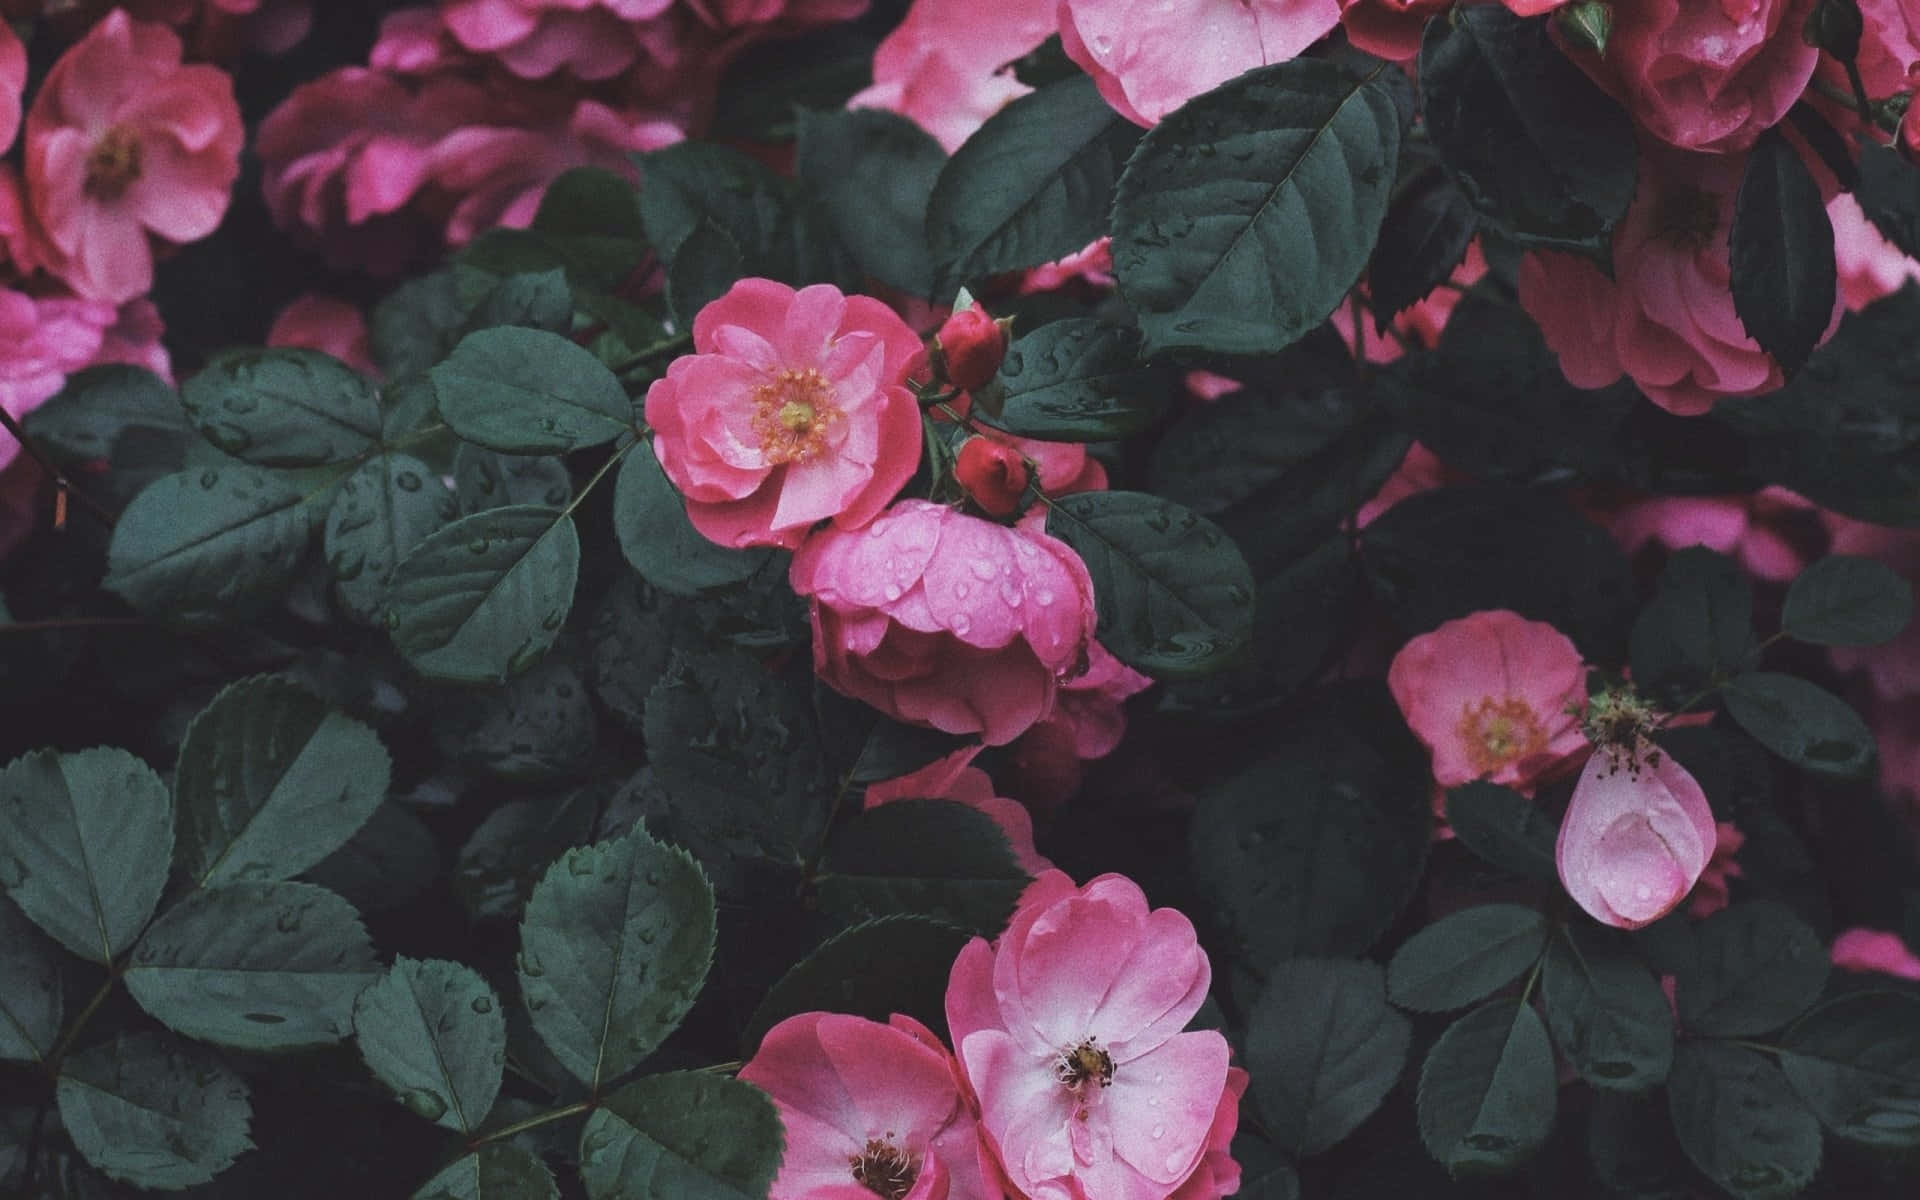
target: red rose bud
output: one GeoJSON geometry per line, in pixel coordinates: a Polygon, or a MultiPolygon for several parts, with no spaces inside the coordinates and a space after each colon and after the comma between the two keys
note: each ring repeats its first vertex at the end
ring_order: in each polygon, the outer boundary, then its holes
{"type": "Polygon", "coordinates": [[[1007,517],[1016,512],[1029,480],[1029,473],[1023,458],[1017,449],[986,437],[976,436],[964,443],[957,456],[955,477],[980,509],[993,517],[1007,517]]]}
{"type": "Polygon", "coordinates": [[[969,391],[982,387],[992,380],[999,368],[1006,349],[1007,338],[1004,327],[976,304],[952,314],[935,334],[935,344],[944,362],[946,380],[957,389],[969,391]]]}

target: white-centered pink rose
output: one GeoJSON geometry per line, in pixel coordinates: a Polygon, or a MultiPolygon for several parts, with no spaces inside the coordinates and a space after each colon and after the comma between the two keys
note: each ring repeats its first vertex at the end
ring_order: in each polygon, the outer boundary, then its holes
{"type": "Polygon", "coordinates": [[[1556,861],[1563,886],[1580,907],[1602,923],[1625,929],[1641,928],[1667,914],[1685,898],[1712,859],[1717,841],[1716,825],[1704,793],[1686,768],[1643,738],[1631,747],[1605,747],[1592,754],[1576,785],[1556,843],[1556,861]]]}
{"type": "MultiPolygon", "coordinates": [[[[1208,1159],[1229,1082],[1229,1046],[1217,1030],[1182,1032],[1208,994],[1210,967],[1189,920],[1174,909],[1151,909],[1138,885],[1110,873],[1077,888],[1063,873],[1049,872],[1029,887],[1005,932],[992,946],[977,937],[959,954],[950,977],[946,1007],[960,1069],[978,1100],[982,1141],[1014,1190],[1027,1197],[1067,1200],[1163,1200],[1180,1192],[1208,1159]]],[[[1209,1179],[1231,1180],[1209,1159],[1209,1179]]]]}
{"type": "Polygon", "coordinates": [[[871,522],[916,471],[923,445],[919,409],[904,381],[911,360],[923,350],[919,339],[892,310],[873,298],[846,295],[828,284],[795,290],[770,279],[743,279],[697,314],[693,326],[694,353],[677,359],[646,394],[645,417],[654,430],[653,451],[687,503],[688,517],[704,536],[727,547],[798,546],[810,527],[829,519],[842,529],[856,529],[871,522]]]}

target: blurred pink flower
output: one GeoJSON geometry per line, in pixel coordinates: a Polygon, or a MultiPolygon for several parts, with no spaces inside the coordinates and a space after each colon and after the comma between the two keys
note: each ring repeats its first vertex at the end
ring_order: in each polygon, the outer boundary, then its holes
{"type": "Polygon", "coordinates": [[[962,804],[988,815],[1007,837],[1020,867],[1032,876],[1055,868],[1051,861],[1040,855],[1035,847],[1032,816],[1019,801],[997,795],[991,777],[983,770],[970,764],[984,747],[978,745],[965,747],[907,774],[867,786],[863,804],[866,810],[901,799],[940,799],[962,804]]]}
{"type": "MultiPolygon", "coordinates": [[[[1877,699],[1882,702],[1920,697],[1920,621],[1912,621],[1892,642],[1878,646],[1830,648],[1828,653],[1835,666],[1842,671],[1863,671],[1877,699]]],[[[1875,558],[1920,589],[1920,531],[1872,524],[1826,512],[1825,519],[1832,533],[1830,553],[1875,558]]],[[[1891,767],[1884,763],[1883,768],[1891,775],[1891,767]]]]}
{"type": "Polygon", "coordinates": [[[1031,802],[1046,807],[1064,802],[1079,790],[1084,773],[1082,764],[1107,756],[1119,747],[1127,726],[1124,701],[1153,685],[1153,680],[1119,661],[1097,641],[1088,642],[1088,671],[1060,685],[1055,711],[1023,734],[1012,747],[1021,796],[1031,802]]]}
{"type": "Polygon", "coordinates": [[[1340,19],[1350,41],[1357,47],[1369,53],[1395,61],[1410,60],[1418,55],[1425,26],[1429,18],[1450,8],[1453,0],[1339,0],[1341,9],[1340,19]]]}
{"type": "Polygon", "coordinates": [[[1711,857],[1694,888],[1688,904],[1688,915],[1696,919],[1702,919],[1727,907],[1730,901],[1730,879],[1744,877],[1744,871],[1735,858],[1747,838],[1732,822],[1721,821],[1715,824],[1716,835],[1711,857]]]}
{"type": "Polygon", "coordinates": [[[1908,257],[1884,237],[1865,215],[1852,193],[1839,193],[1826,207],[1834,232],[1835,253],[1841,297],[1848,310],[1859,311],[1874,301],[1897,291],[1911,280],[1920,279],[1920,262],[1908,257]]]}
{"type": "Polygon", "coordinates": [[[1717,829],[1706,799],[1695,779],[1674,759],[1641,738],[1633,747],[1601,747],[1590,757],[1577,783],[1556,842],[1556,861],[1562,884],[1579,906],[1601,923],[1625,929],[1639,929],[1665,915],[1683,900],[1707,867],[1717,843],[1717,829]]]}
{"type": "Polygon", "coordinates": [[[654,429],[653,452],[686,500],[689,517],[702,534],[723,546],[797,546],[813,525],[831,519],[838,528],[856,529],[872,521],[916,471],[923,446],[919,410],[904,382],[907,367],[922,350],[918,337],[886,306],[866,296],[847,296],[828,284],[796,290],[771,280],[749,278],[703,308],[693,322],[694,353],[677,358],[647,392],[645,416],[654,429]]]}
{"type": "Polygon", "coordinates": [[[244,133],[230,78],[215,66],[181,64],[181,41],[164,26],[136,22],[117,9],[59,58],[37,93],[26,121],[25,180],[30,207],[41,235],[36,246],[45,267],[81,296],[117,304],[148,291],[152,284],[153,254],[150,236],[181,244],[212,234],[226,212],[244,133]]]}
{"type": "Polygon", "coordinates": [[[982,1175],[975,1122],[957,1079],[951,1058],[933,1033],[910,1018],[895,1014],[886,1025],[851,1015],[811,1011],[788,1018],[771,1028],[737,1078],[763,1089],[773,1100],[785,1131],[785,1148],[769,1200],[850,1200],[876,1196],[912,1200],[998,1200],[982,1175]]]}
{"type": "Polygon", "coordinates": [[[863,529],[830,527],[811,535],[794,557],[789,578],[796,592],[813,600],[814,666],[822,681],[899,719],[957,734],[979,733],[988,745],[1006,744],[1054,711],[1062,681],[1085,669],[1095,615],[1091,580],[1078,556],[1031,517],[1013,529],[927,501],[905,499],[863,529]]]}
{"type": "Polygon", "coordinates": [[[193,55],[198,58],[229,59],[250,48],[269,54],[281,54],[303,40],[311,30],[313,18],[312,0],[120,0],[122,6],[138,19],[166,22],[184,33],[193,55]]]}
{"type": "Polygon", "coordinates": [[[1388,685],[1411,730],[1431,750],[1434,780],[1447,789],[1481,778],[1530,793],[1535,785],[1567,768],[1588,746],[1578,714],[1585,700],[1585,665],[1574,643],[1547,623],[1528,620],[1508,610],[1488,610],[1450,621],[1410,640],[1395,656],[1388,670],[1388,685]]]}
{"type": "Polygon", "coordinates": [[[378,377],[379,371],[372,358],[369,331],[365,318],[357,306],[334,297],[308,292],[288,303],[275,318],[266,340],[268,346],[312,349],[328,354],[365,374],[378,377]]]}
{"type": "Polygon", "coordinates": [[[659,16],[672,6],[672,0],[444,0],[439,11],[446,28],[466,50],[495,57],[517,76],[536,80],[564,70],[583,80],[606,80],[626,70],[639,56],[634,24],[659,16]]]}
{"type": "Polygon", "coordinates": [[[903,21],[881,42],[874,55],[873,84],[848,100],[849,107],[887,109],[912,119],[952,153],[1001,107],[1031,90],[1002,68],[1032,50],[1056,30],[1056,0],[1002,0],[984,5],[973,0],[916,0],[903,21]]]}
{"type": "Polygon", "coordinates": [[[1811,522],[1811,505],[1796,494],[1774,485],[1754,493],[1728,496],[1661,496],[1630,502],[1605,520],[1613,535],[1630,556],[1651,543],[1673,549],[1698,545],[1733,557],[1754,577],[1771,582],[1788,582],[1806,566],[1808,550],[1795,535],[1795,521],[1811,522]]]}
{"type": "Polygon", "coordinates": [[[1831,959],[1834,966],[1847,971],[1881,973],[1912,981],[1920,981],[1920,961],[1898,934],[1864,928],[1851,928],[1837,935],[1831,949],[1831,959]]]}
{"type": "Polygon", "coordinates": [[[1462,481],[1464,476],[1448,466],[1422,444],[1414,441],[1399,465],[1374,495],[1360,506],[1354,518],[1355,527],[1363,529],[1394,505],[1409,496],[1462,481]]]}
{"type": "Polygon", "coordinates": [[[1252,68],[1293,59],[1339,25],[1339,0],[1061,0],[1056,18],[1066,54],[1090,74],[1110,105],[1129,120],[1149,128],[1188,100],[1252,68]]]}

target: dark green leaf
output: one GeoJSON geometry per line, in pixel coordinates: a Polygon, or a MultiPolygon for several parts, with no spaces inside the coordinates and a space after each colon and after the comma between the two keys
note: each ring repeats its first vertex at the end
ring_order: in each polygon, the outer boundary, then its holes
{"type": "Polygon", "coordinates": [[[588,1120],[581,1137],[580,1163],[588,1194],[596,1200],[763,1200],[780,1165],[785,1140],[778,1112],[764,1093],[751,1085],[731,1078],[692,1072],[675,1072],[641,1078],[607,1097],[588,1120]]]}
{"type": "Polygon", "coordinates": [[[975,394],[983,421],[1020,436],[1058,441],[1098,441],[1124,438],[1150,429],[1163,415],[1175,391],[1171,372],[1139,364],[1139,335],[1130,329],[1106,325],[1090,318],[1071,318],[1047,324],[1011,343],[994,380],[975,394]]]}
{"type": "Polygon", "coordinates": [[[937,294],[944,294],[972,279],[1049,262],[1080,250],[1107,232],[1106,215],[1125,160],[1141,136],[1139,128],[1113,112],[1090,78],[1078,77],[1045,87],[1004,107],[968,139],[942,169],[929,199],[926,222],[937,294]]]}
{"type": "Polygon", "coordinates": [[[714,544],[697,531],[686,516],[685,502],[666,476],[650,447],[643,446],[630,453],[620,467],[613,502],[614,530],[623,556],[647,581],[662,590],[679,595],[690,595],[740,582],[764,566],[771,554],[765,550],[740,551],[714,544]]]}
{"type": "Polygon", "coordinates": [[[1097,635],[1102,644],[1126,664],[1158,677],[1193,677],[1221,668],[1244,649],[1252,635],[1253,583],[1250,569],[1234,543],[1213,523],[1175,503],[1148,494],[1131,492],[1090,492],[1062,497],[1050,504],[1046,530],[1081,554],[1093,582],[1099,611],[1097,635]]]}
{"type": "Polygon", "coordinates": [[[1569,927],[1550,947],[1542,978],[1542,992],[1548,1023],[1561,1052],[1593,1086],[1608,1090],[1643,1091],[1664,1081],[1671,1065],[1675,1040],[1673,1015],[1657,979],[1642,962],[1619,946],[1584,927],[1569,927]]]}
{"type": "Polygon", "coordinates": [[[413,1194],[413,1200],[559,1200],[560,1193],[548,1168],[537,1155],[512,1143],[494,1142],[483,1145],[477,1150],[458,1159],[437,1174],[413,1194]]]}
{"type": "Polygon", "coordinates": [[[1448,280],[1465,255],[1477,229],[1477,218],[1460,189],[1446,175],[1432,170],[1398,196],[1387,212],[1367,269],[1368,293],[1377,331],[1384,333],[1394,316],[1417,303],[1448,280]]]}
{"type": "Polygon", "coordinates": [[[535,782],[571,776],[591,757],[598,743],[598,726],[591,700],[576,666],[562,658],[549,658],[497,689],[473,690],[451,695],[435,715],[434,740],[448,758],[462,765],[517,782],[535,782]]]}
{"type": "MultiPolygon", "coordinates": [[[[43,1062],[60,1031],[61,999],[60,973],[54,957],[36,931],[13,904],[0,897],[0,1061],[43,1062]]],[[[0,1170],[0,1184],[6,1179],[0,1170]]]]}
{"type": "Polygon", "coordinates": [[[1728,712],[1741,727],[1770,750],[1798,766],[1822,774],[1856,778],[1869,773],[1876,753],[1872,734],[1855,711],[1834,695],[1798,677],[1766,672],[1750,672],[1736,677],[1721,693],[1728,712]]]}
{"type": "Polygon", "coordinates": [[[682,238],[667,272],[667,295],[672,311],[683,328],[690,328],[701,310],[725,294],[734,283],[747,273],[740,247],[723,227],[703,218],[682,238]]]}
{"type": "Polygon", "coordinates": [[[1556,1082],[1553,1056],[1546,1030],[1532,1008],[1513,998],[1488,1002],[1453,1023],[1433,1046],[1421,1071],[1417,1101],[1420,1134],[1430,1153],[1455,1176],[1510,1173],[1533,1155],[1551,1132],[1556,1106],[1556,1082]]]}
{"type": "Polygon", "coordinates": [[[187,727],[175,771],[180,864],[202,885],[288,878],[309,869],[346,842],[385,799],[389,778],[389,757],[373,730],[337,712],[306,690],[278,678],[259,676],[230,685],[187,727]]]}
{"type": "Polygon", "coordinates": [[[908,799],[892,802],[859,814],[829,841],[818,883],[823,907],[850,920],[906,913],[926,915],[972,931],[993,935],[1001,930],[1030,878],[1018,865],[1005,835],[987,815],[953,801],[908,799]]]}
{"type": "Polygon", "coordinates": [[[507,326],[478,331],[463,338],[450,357],[433,368],[431,373],[443,419],[464,439],[504,453],[529,454],[559,453],[605,443],[633,429],[633,406],[615,375],[588,351],[561,336],[541,330],[507,326]]]}
{"type": "Polygon", "coordinates": [[[501,1085],[506,1042],[505,1016],[496,993],[477,973],[459,963],[399,957],[386,975],[361,992],[353,1008],[353,1030],[366,1065],[413,1113],[461,1133],[473,1133],[485,1121],[501,1085]]]}
{"type": "Polygon", "coordinates": [[[354,1000],[378,975],[370,941],[357,913],[345,900],[315,885],[291,882],[240,882],[195,891],[161,915],[137,945],[124,976],[129,991],[146,1011],[178,1033],[238,1049],[273,1050],[332,1044],[350,1035],[354,1000]]]}
{"type": "Polygon", "coordinates": [[[419,460],[403,454],[381,454],[343,481],[328,512],[322,543],[342,607],[357,620],[376,624],[384,614],[386,591],[396,566],[418,543],[459,515],[457,501],[436,472],[419,460]]]}
{"type": "Polygon", "coordinates": [[[571,606],[580,558],[579,538],[570,516],[542,507],[513,506],[482,511],[443,528],[419,544],[399,566],[392,580],[388,621],[396,648],[418,670],[429,677],[461,682],[501,682],[533,666],[552,644],[571,606]]]}
{"type": "Polygon", "coordinates": [[[456,293],[452,270],[442,270],[401,284],[374,306],[370,318],[370,342],[375,359],[391,379],[400,379],[426,372],[450,350],[457,339],[469,308],[456,293]]]}
{"type": "Polygon", "coordinates": [[[301,467],[345,462],[364,452],[382,431],[377,385],[332,357],[314,350],[284,348],[230,352],[218,355],[184,384],[180,398],[191,421],[208,441],[227,454],[263,467],[301,467]]]}
{"type": "Polygon", "coordinates": [[[1782,631],[1797,640],[1831,646],[1866,646],[1890,642],[1906,628],[1914,612],[1912,585],[1884,563],[1870,558],[1835,555],[1815,561],[1794,580],[1786,595],[1781,621],[1782,631]]]}
{"type": "Polygon", "coordinates": [[[1833,320],[1837,286],[1833,231],[1819,187],[1796,150],[1777,128],[1762,133],[1748,158],[1736,202],[1729,243],[1732,294],[1736,312],[1748,334],[1790,374],[1800,369],[1833,320]]]}
{"type": "Polygon", "coordinates": [[[783,975],[755,1010],[742,1039],[742,1053],[750,1059],[768,1030],[785,1018],[804,1012],[823,1011],[851,1014],[884,1023],[894,1013],[905,1014],[933,1028],[944,1027],[944,1001],[951,965],[971,936],[963,930],[923,916],[901,914],[861,923],[828,939],[783,975]]]}
{"type": "Polygon", "coordinates": [[[1588,1156],[1601,1191],[1597,1194],[1610,1200],[1699,1200],[1696,1179],[1675,1138],[1664,1098],[1603,1091],[1593,1095],[1586,1140],[1588,1156]]]}
{"type": "Polygon", "coordinates": [[[948,157],[938,142],[907,118],[879,109],[858,109],[826,113],[800,110],[794,168],[800,182],[812,191],[833,230],[865,274],[918,298],[932,294],[933,270],[925,228],[929,198],[948,157]]]}
{"type": "Polygon", "coordinates": [[[1404,1066],[1411,1037],[1410,1022],[1387,1005],[1383,975],[1378,965],[1371,962],[1298,958],[1277,964],[1248,1016],[1245,1056],[1263,1123],[1277,1146],[1295,1156],[1318,1154],[1340,1142],[1374,1112],[1397,1081],[1404,1066]]]}
{"type": "Polygon", "coordinates": [[[1388,995],[1398,1006],[1422,1012],[1439,1012],[1464,1007],[1505,986],[1537,962],[1546,947],[1548,931],[1545,919],[1536,910],[1515,904],[1487,904],[1462,909],[1432,923],[1402,944],[1388,964],[1388,995]]]}
{"type": "Polygon", "coordinates": [[[530,504],[559,510],[572,498],[572,482],[563,461],[556,456],[502,454],[462,441],[454,456],[455,488],[462,513],[469,515],[493,508],[530,504]]]}
{"type": "Polygon", "coordinates": [[[146,615],[190,625],[226,624],[261,610],[283,593],[310,539],[312,514],[301,493],[282,478],[253,468],[235,466],[184,471],[159,478],[137,495],[115,525],[108,553],[108,573],[103,585],[146,615]]]}
{"type": "Polygon", "coordinates": [[[1546,18],[1520,19],[1501,7],[1464,8],[1428,25],[1419,65],[1427,127],[1444,163],[1484,223],[1521,245],[1574,250],[1604,258],[1611,231],[1624,214],[1636,190],[1634,132],[1626,113],[1550,40],[1546,18]]]}
{"type": "Polygon", "coordinates": [[[1635,621],[1630,639],[1630,654],[1635,683],[1661,694],[1688,695],[1743,667],[1754,647],[1752,583],[1732,559],[1702,547],[1692,545],[1672,554],[1659,579],[1657,592],[1635,621]]]}
{"type": "Polygon", "coordinates": [[[596,288],[616,288],[639,264],[647,249],[634,184],[609,170],[583,166],[566,171],[548,184],[531,227],[566,257],[569,275],[596,288]]]}
{"type": "Polygon", "coordinates": [[[518,977],[535,1032],[573,1076],[596,1091],[633,1069],[677,1027],[701,990],[713,952],[715,933],[714,893],[700,869],[685,852],[659,844],[638,828],[621,838],[567,851],[534,889],[522,919],[518,977]]]}
{"type": "Polygon", "coordinates": [[[1336,728],[1288,738],[1274,753],[1203,796],[1192,823],[1189,852],[1195,875],[1248,964],[1258,971],[1292,956],[1359,954],[1383,933],[1417,882],[1432,824],[1423,794],[1426,784],[1356,737],[1336,728]]]}
{"type": "Polygon", "coordinates": [[[25,416],[24,426],[31,436],[63,458],[89,462],[109,459],[123,433],[138,429],[156,431],[170,436],[186,433],[187,423],[178,394],[165,381],[147,369],[119,364],[88,367],[69,376],[62,390],[25,416]]]}
{"type": "Polygon", "coordinates": [[[596,811],[593,794],[584,789],[558,801],[512,801],[493,810],[461,847],[452,886],[456,896],[475,919],[518,917],[540,874],[567,849],[592,841],[596,811]]]}
{"type": "Polygon", "coordinates": [[[666,669],[678,631],[689,614],[676,599],[661,594],[637,574],[627,572],[609,589],[594,617],[589,630],[593,694],[630,729],[640,731],[647,697],[666,669]]]}
{"type": "Polygon", "coordinates": [[[1883,236],[1909,257],[1920,256],[1920,170],[1906,160],[1899,150],[1869,138],[1861,141],[1858,163],[1860,179],[1854,194],[1863,211],[1883,236]]]}
{"type": "MultiPolygon", "coordinates": [[[[392,444],[424,431],[430,423],[438,424],[437,398],[430,377],[423,371],[398,379],[384,386],[381,392],[382,436],[387,443],[392,444]]],[[[435,434],[443,433],[443,429],[435,429],[435,434]]],[[[446,441],[458,441],[447,435],[446,441]]]]}
{"type": "Polygon", "coordinates": [[[1806,1014],[1783,1034],[1780,1065],[1788,1081],[1827,1127],[1844,1139],[1868,1145],[1908,1149],[1920,1144],[1920,997],[1895,991],[1863,991],[1836,998],[1806,1014]]]}
{"type": "Polygon", "coordinates": [[[135,940],[153,912],[165,884],[174,835],[172,803],[164,783],[146,764],[121,749],[96,748],[70,755],[43,749],[16,759],[0,772],[0,886],[33,922],[72,952],[97,963],[109,962],[135,940]]]}
{"type": "Polygon", "coordinates": [[[1558,880],[1555,852],[1558,825],[1536,802],[1508,788],[1485,782],[1472,782],[1448,793],[1445,816],[1462,844],[1480,858],[1509,872],[1540,882],[1553,883],[1558,880]]]}
{"type": "Polygon", "coordinates": [[[557,266],[547,270],[517,272],[499,279],[474,308],[464,327],[469,332],[504,327],[520,327],[565,335],[571,327],[576,304],[563,268],[557,266]]]}
{"type": "Polygon", "coordinates": [[[796,282],[797,261],[807,249],[797,244],[786,183],[760,162],[736,149],[691,139],[639,157],[644,182],[639,194],[640,215],[648,240],[669,263],[677,261],[682,245],[703,220],[725,233],[740,250],[744,273],[796,282]]]}
{"type": "Polygon", "coordinates": [[[73,1142],[87,1160],[113,1178],[139,1187],[175,1190],[210,1181],[253,1145],[247,1134],[251,1111],[246,1082],[204,1049],[189,1047],[159,1032],[123,1035],[68,1058],[56,1087],[60,1118],[73,1142]]]}
{"type": "Polygon", "coordinates": [[[1828,976],[1828,958],[1819,937],[1786,907],[1769,899],[1741,903],[1713,915],[1695,927],[1693,960],[1677,968],[1677,1008],[1681,1022],[1689,1031],[1720,1037],[1747,1037],[1778,1029],[1809,1008],[1819,997],[1828,976]]]}
{"type": "Polygon", "coordinates": [[[1112,251],[1120,293],[1136,312],[1149,352],[1191,347],[1240,354],[1273,354],[1325,321],[1360,276],[1374,245],[1394,181],[1402,125],[1397,105],[1377,66],[1366,76],[1326,60],[1300,58],[1247,72],[1181,106],[1149,131],[1129,160],[1113,202],[1112,251]]]}
{"type": "Polygon", "coordinates": [[[308,871],[302,877],[343,896],[363,913],[374,913],[401,906],[438,881],[442,867],[439,849],[433,836],[420,819],[396,803],[390,802],[378,806],[370,818],[346,843],[308,871]]]}
{"type": "Polygon", "coordinates": [[[1780,1200],[1797,1195],[1814,1177],[1820,1162],[1821,1141],[1819,1123],[1795,1095],[1777,1068],[1753,1050],[1713,1041],[1689,1041],[1680,1046],[1668,1084],[1669,1105],[1676,1135],[1686,1154],[1706,1176],[1741,1200],[1780,1200]]]}

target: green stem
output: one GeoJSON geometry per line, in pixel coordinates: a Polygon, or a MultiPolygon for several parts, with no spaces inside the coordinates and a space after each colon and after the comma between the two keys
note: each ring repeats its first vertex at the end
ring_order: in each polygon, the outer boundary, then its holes
{"type": "Polygon", "coordinates": [[[691,334],[682,334],[655,343],[637,352],[631,357],[615,365],[611,368],[616,375],[623,375],[644,365],[656,358],[671,353],[679,353],[691,348],[692,344],[691,334]]]}
{"type": "Polygon", "coordinates": [[[88,1002],[58,1038],[43,1063],[46,1074],[51,1078],[57,1078],[64,1058],[75,1040],[111,994],[118,975],[109,967],[109,974],[88,1002]]]}
{"type": "Polygon", "coordinates": [[[160,628],[141,618],[133,617],[75,617],[71,618],[54,618],[22,622],[0,623],[0,635],[22,633],[59,631],[90,628],[160,628]]]}
{"type": "Polygon", "coordinates": [[[737,1072],[745,1065],[740,1059],[731,1061],[713,1064],[695,1069],[699,1073],[731,1074],[737,1072]]]}
{"type": "Polygon", "coordinates": [[[595,1107],[595,1101],[587,1100],[577,1102],[534,1116],[487,1133],[475,1136],[467,1144],[469,1150],[474,1150],[484,1144],[509,1138],[525,1131],[587,1112],[595,1107]]]}
{"type": "Polygon", "coordinates": [[[618,447],[587,481],[561,512],[561,519],[571,515],[594,489],[612,468],[637,446],[645,442],[643,437],[637,436],[632,440],[618,447]]]}

